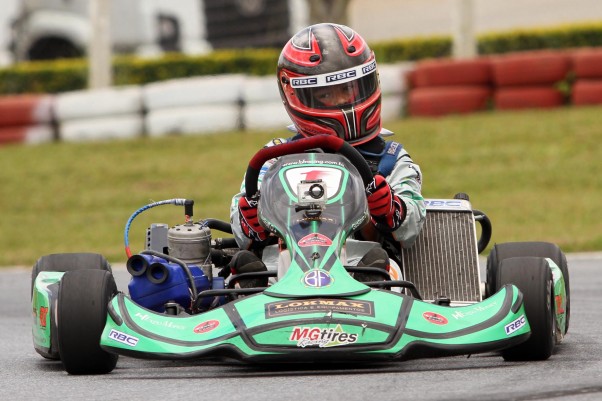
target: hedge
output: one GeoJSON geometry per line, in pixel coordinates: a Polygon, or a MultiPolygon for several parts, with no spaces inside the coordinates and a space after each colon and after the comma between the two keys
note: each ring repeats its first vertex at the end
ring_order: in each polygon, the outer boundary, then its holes
{"type": "MultiPolygon", "coordinates": [[[[218,50],[202,56],[190,56],[179,54],[169,54],[157,59],[143,59],[132,56],[118,56],[114,58],[114,85],[142,84],[169,79],[202,75],[233,73],[245,73],[255,75],[268,75],[274,73],[280,49],[242,49],[240,50],[218,50]]],[[[519,51],[552,48],[572,48],[590,46],[602,46],[602,22],[543,29],[519,30],[481,35],[477,38],[478,54],[496,54],[519,51]]],[[[54,61],[20,63],[8,68],[0,69],[0,94],[35,93],[57,93],[87,88],[87,61],[80,59],[54,61]]],[[[381,63],[392,63],[402,61],[413,61],[429,58],[450,57],[452,48],[452,38],[444,36],[431,37],[394,40],[370,44],[381,63]]]]}

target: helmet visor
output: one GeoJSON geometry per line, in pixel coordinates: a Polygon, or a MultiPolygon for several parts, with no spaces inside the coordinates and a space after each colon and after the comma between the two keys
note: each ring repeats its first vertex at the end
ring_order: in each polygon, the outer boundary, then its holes
{"type": "Polygon", "coordinates": [[[350,69],[322,75],[318,76],[294,78],[291,80],[291,84],[299,101],[306,107],[318,109],[335,109],[357,104],[364,101],[374,94],[378,87],[378,79],[376,71],[376,64],[373,59],[372,61],[363,65],[350,69]]]}

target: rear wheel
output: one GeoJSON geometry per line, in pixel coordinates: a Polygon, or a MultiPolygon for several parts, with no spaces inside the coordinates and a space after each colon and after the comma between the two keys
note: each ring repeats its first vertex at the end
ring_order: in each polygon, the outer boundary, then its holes
{"type": "Polygon", "coordinates": [[[32,269],[31,278],[31,293],[33,293],[33,287],[36,278],[39,273],[45,271],[65,272],[80,269],[84,269],[103,270],[111,272],[111,268],[108,262],[102,255],[93,253],[61,253],[59,254],[51,254],[42,256],[35,264],[32,269]]]}
{"type": "Polygon", "coordinates": [[[57,309],[58,319],[58,340],[59,352],[66,371],[71,374],[102,374],[111,372],[116,365],[118,356],[104,351],[100,346],[100,338],[106,322],[108,303],[117,291],[115,280],[110,272],[99,270],[84,270],[68,271],[63,277],[60,284],[57,309]]]}
{"type": "Polygon", "coordinates": [[[548,258],[552,259],[562,272],[565,284],[566,296],[566,332],[568,332],[570,313],[570,295],[569,272],[566,256],[556,244],[545,242],[512,242],[494,245],[487,259],[486,276],[486,296],[488,297],[494,294],[501,286],[498,285],[499,277],[499,267],[504,259],[515,257],[525,257],[529,256],[533,257],[548,258]]]}
{"type": "Polygon", "coordinates": [[[531,329],[531,335],[527,341],[512,348],[501,351],[503,358],[508,361],[529,360],[546,360],[551,356],[556,343],[556,320],[553,305],[554,300],[553,281],[552,274],[547,260],[539,257],[516,257],[504,259],[499,266],[499,288],[508,283],[516,285],[522,293],[525,313],[531,329]]]}
{"type": "MultiPolygon", "coordinates": [[[[93,253],[63,253],[59,254],[52,254],[41,256],[32,268],[31,277],[31,281],[30,296],[33,297],[33,289],[36,278],[40,272],[65,272],[82,269],[111,271],[110,265],[102,255],[93,253]]],[[[57,330],[55,318],[55,314],[52,313],[48,314],[51,333],[51,345],[48,351],[36,348],[37,352],[46,359],[57,360],[61,359],[58,350],[58,345],[56,341],[57,335],[57,330]]]]}

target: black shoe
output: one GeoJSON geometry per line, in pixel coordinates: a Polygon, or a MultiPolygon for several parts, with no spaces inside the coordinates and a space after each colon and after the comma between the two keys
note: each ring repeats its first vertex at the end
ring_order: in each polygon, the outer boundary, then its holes
{"type": "MultiPolygon", "coordinates": [[[[267,268],[261,259],[260,259],[252,252],[245,250],[241,250],[235,254],[229,264],[232,274],[235,275],[246,273],[262,272],[267,271],[267,268]]],[[[256,278],[251,278],[238,280],[238,286],[241,288],[267,287],[268,283],[268,277],[260,277],[256,278]]]]}
{"type": "Polygon", "coordinates": [[[381,269],[388,274],[387,275],[376,273],[368,273],[358,272],[354,273],[354,278],[360,282],[379,281],[387,280],[389,276],[388,275],[389,258],[387,252],[382,248],[378,247],[372,249],[366,253],[358,263],[356,267],[368,267],[381,269]]]}

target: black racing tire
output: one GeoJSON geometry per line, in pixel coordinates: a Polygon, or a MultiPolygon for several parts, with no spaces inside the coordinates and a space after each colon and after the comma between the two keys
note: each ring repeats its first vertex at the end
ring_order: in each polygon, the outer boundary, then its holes
{"type": "Polygon", "coordinates": [[[111,372],[115,367],[118,359],[118,355],[106,352],[100,346],[100,338],[106,324],[108,304],[111,299],[117,292],[117,288],[113,275],[109,271],[84,269],[66,272],[60,283],[57,309],[58,321],[58,346],[64,368],[70,374],[78,375],[83,374],[105,374],[111,372]]]}
{"type": "Polygon", "coordinates": [[[43,271],[65,272],[80,269],[84,269],[103,270],[111,272],[111,267],[107,260],[102,255],[94,253],[61,253],[57,254],[53,254],[45,255],[39,258],[32,268],[31,279],[30,297],[33,293],[33,285],[38,274],[43,271]]]}
{"type": "Polygon", "coordinates": [[[555,244],[547,242],[533,242],[511,242],[498,244],[494,245],[487,259],[486,276],[486,298],[492,295],[501,287],[498,283],[499,273],[499,266],[504,259],[515,257],[523,257],[528,256],[546,258],[551,258],[560,269],[564,277],[566,293],[566,332],[568,332],[570,316],[570,286],[569,271],[566,256],[559,247],[555,244]]]}
{"type": "Polygon", "coordinates": [[[502,351],[503,359],[509,361],[546,360],[552,355],[556,342],[556,320],[554,306],[553,276],[547,260],[539,257],[516,257],[503,260],[500,266],[500,274],[499,279],[500,286],[507,284],[515,284],[522,293],[526,317],[531,328],[531,334],[528,340],[514,347],[502,351]]]}

